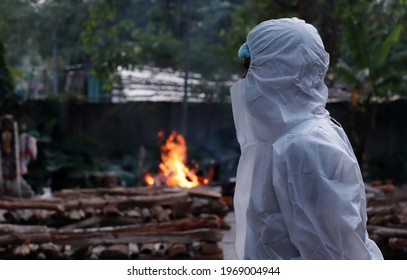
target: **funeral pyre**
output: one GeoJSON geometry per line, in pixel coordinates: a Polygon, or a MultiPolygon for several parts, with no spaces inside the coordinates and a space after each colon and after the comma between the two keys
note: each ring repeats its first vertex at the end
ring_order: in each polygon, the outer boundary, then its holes
{"type": "Polygon", "coordinates": [[[222,240],[221,223],[228,210],[226,204],[222,202],[220,192],[203,188],[196,189],[137,187],[133,188],[81,189],[64,190],[53,193],[51,198],[34,197],[25,199],[7,198],[0,199],[0,210],[4,218],[0,225],[0,259],[223,259],[223,252],[218,243],[222,240]]]}
{"type": "MultiPolygon", "coordinates": [[[[185,139],[183,135],[175,131],[173,131],[163,142],[160,147],[161,157],[161,161],[158,166],[158,170],[157,174],[150,172],[147,173],[144,178],[145,183],[150,186],[159,186],[163,185],[171,187],[174,186],[179,186],[185,188],[194,188],[209,183],[209,179],[204,176],[198,176],[197,173],[199,166],[195,161],[192,167],[188,166],[187,153],[187,147],[185,139]]],[[[157,133],[159,138],[163,139],[164,135],[163,130],[157,133]]]]}
{"type": "Polygon", "coordinates": [[[407,259],[407,190],[402,188],[395,189],[390,183],[388,183],[375,186],[385,191],[383,192],[367,193],[367,200],[368,230],[371,239],[375,241],[381,250],[385,259],[407,259]]]}

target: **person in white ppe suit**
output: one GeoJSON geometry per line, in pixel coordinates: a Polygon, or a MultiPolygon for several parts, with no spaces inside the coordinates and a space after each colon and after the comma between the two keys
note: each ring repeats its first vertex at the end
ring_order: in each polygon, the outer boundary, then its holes
{"type": "Polygon", "coordinates": [[[236,220],[236,248],[238,257],[244,259],[383,259],[380,249],[368,236],[366,228],[367,217],[364,185],[359,166],[347,137],[342,128],[330,118],[329,113],[325,108],[328,92],[324,79],[329,63],[329,56],[317,31],[313,26],[297,18],[264,21],[250,31],[245,44],[239,52],[240,58],[250,58],[250,65],[246,76],[231,87],[232,106],[237,136],[241,149],[241,154],[238,166],[234,200],[236,220]]]}

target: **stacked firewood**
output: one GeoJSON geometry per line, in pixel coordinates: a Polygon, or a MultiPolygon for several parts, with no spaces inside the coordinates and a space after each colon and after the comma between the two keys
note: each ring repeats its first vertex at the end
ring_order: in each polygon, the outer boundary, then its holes
{"type": "Polygon", "coordinates": [[[385,259],[407,259],[407,191],[402,189],[397,189],[396,191],[389,193],[382,193],[370,194],[368,197],[367,209],[368,219],[368,230],[371,238],[377,243],[383,254],[385,259]]]}
{"type": "Polygon", "coordinates": [[[52,198],[36,198],[26,199],[6,198],[0,201],[0,207],[3,213],[3,221],[0,225],[0,259],[223,259],[223,253],[218,244],[222,238],[221,228],[222,218],[229,212],[226,204],[222,202],[220,192],[206,189],[146,188],[86,189],[64,190],[53,193],[52,198]]]}

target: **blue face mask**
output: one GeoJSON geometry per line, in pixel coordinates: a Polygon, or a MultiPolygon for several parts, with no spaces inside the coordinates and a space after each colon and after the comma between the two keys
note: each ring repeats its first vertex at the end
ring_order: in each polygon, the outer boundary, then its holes
{"type": "Polygon", "coordinates": [[[251,57],[251,54],[249,49],[247,45],[247,43],[245,43],[239,48],[238,55],[240,59],[249,58],[251,57]]]}

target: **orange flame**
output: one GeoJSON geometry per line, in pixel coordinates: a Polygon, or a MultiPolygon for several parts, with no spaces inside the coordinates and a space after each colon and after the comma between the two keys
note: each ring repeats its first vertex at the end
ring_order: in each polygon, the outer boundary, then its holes
{"type": "Polygon", "coordinates": [[[150,186],[154,185],[155,179],[153,174],[149,173],[147,173],[144,178],[145,183],[149,186],[150,186]]]}
{"type": "MultiPolygon", "coordinates": [[[[150,172],[145,176],[144,181],[149,185],[160,185],[160,180],[168,186],[178,186],[186,188],[193,188],[203,183],[207,182],[207,180],[201,178],[194,173],[198,168],[197,163],[194,169],[191,169],[186,165],[187,161],[187,149],[186,142],[183,136],[177,132],[173,131],[160,148],[161,154],[161,162],[159,165],[159,175],[156,179],[150,172]]],[[[163,132],[159,132],[158,136],[163,136],[163,132]]]]}

